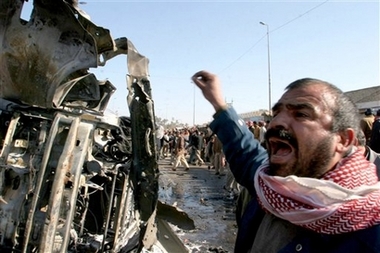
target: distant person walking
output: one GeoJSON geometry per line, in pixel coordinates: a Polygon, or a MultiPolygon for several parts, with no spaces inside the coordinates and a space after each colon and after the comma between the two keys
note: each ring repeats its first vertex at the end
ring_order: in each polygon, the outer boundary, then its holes
{"type": "Polygon", "coordinates": [[[203,145],[204,139],[203,141],[203,136],[200,135],[200,133],[198,129],[193,129],[193,131],[189,139],[190,155],[188,163],[194,163],[194,165],[198,163],[199,166],[203,165],[204,163],[203,159],[201,157],[201,151],[203,147],[203,145]]]}
{"type": "Polygon", "coordinates": [[[216,169],[215,175],[225,175],[224,172],[224,166],[225,160],[223,152],[223,145],[217,136],[216,135],[214,142],[213,149],[214,159],[214,163],[215,171],[216,169]]]}
{"type": "Polygon", "coordinates": [[[208,163],[209,163],[208,168],[208,169],[212,169],[210,168],[214,167],[214,160],[213,145],[215,141],[216,136],[214,135],[216,134],[212,134],[209,139],[206,146],[206,155],[208,163]]]}
{"type": "Polygon", "coordinates": [[[260,137],[260,127],[259,127],[257,122],[255,121],[253,121],[254,134],[254,138],[258,140],[260,137]]]}
{"type": "Polygon", "coordinates": [[[185,155],[185,140],[181,132],[177,130],[176,135],[176,139],[174,151],[175,159],[174,165],[172,169],[174,171],[176,171],[176,168],[181,164],[185,166],[185,170],[189,170],[189,166],[186,160],[185,155]]]}
{"type": "Polygon", "coordinates": [[[375,120],[374,117],[372,109],[368,108],[365,112],[365,116],[360,120],[360,126],[364,134],[366,139],[366,143],[370,143],[370,141],[372,133],[372,129],[374,121],[375,120]]]}
{"type": "Polygon", "coordinates": [[[267,132],[266,128],[265,123],[264,121],[259,121],[258,126],[259,124],[259,141],[261,145],[265,148],[266,148],[265,138],[266,130],[267,132]]]}

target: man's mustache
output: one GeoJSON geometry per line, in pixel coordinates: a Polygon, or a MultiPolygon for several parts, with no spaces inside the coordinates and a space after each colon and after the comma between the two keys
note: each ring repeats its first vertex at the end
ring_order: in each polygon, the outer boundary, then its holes
{"type": "Polygon", "coordinates": [[[291,146],[296,147],[298,146],[296,138],[291,133],[286,130],[282,129],[271,128],[267,130],[265,134],[265,139],[268,143],[269,139],[269,138],[274,137],[283,140],[287,141],[291,146]]]}

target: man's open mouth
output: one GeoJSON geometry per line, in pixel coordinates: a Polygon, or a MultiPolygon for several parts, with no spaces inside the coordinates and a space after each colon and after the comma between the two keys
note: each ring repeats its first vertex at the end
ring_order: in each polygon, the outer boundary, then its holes
{"type": "Polygon", "coordinates": [[[270,138],[269,141],[270,150],[272,158],[274,156],[276,156],[281,157],[289,155],[293,151],[293,147],[286,141],[281,139],[275,138],[270,138]]]}

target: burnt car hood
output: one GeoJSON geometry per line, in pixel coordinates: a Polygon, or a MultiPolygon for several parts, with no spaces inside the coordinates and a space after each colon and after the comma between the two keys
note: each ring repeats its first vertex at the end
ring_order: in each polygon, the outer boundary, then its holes
{"type": "Polygon", "coordinates": [[[109,31],[92,23],[87,15],[76,6],[65,1],[50,1],[34,0],[32,13],[29,20],[22,20],[20,17],[24,0],[2,0],[0,6],[0,91],[0,97],[34,106],[46,108],[73,107],[103,112],[115,88],[109,81],[99,82],[93,74],[87,72],[88,68],[102,66],[109,59],[119,54],[129,54],[128,61],[129,75],[134,76],[140,76],[147,75],[147,59],[139,55],[129,40],[122,38],[113,40],[109,31]]]}

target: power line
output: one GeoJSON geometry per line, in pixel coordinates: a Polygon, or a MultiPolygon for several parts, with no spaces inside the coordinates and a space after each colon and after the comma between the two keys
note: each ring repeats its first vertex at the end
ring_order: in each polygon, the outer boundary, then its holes
{"type": "Polygon", "coordinates": [[[294,18],[291,20],[276,28],[271,31],[270,32],[270,33],[280,29],[285,26],[291,23],[307,14],[318,8],[329,1],[331,0],[325,0],[325,1],[314,7],[310,9],[302,14],[301,13],[298,17],[294,18]]]}
{"type": "MultiPolygon", "coordinates": [[[[274,32],[293,22],[298,19],[309,13],[318,8],[329,1],[331,0],[325,0],[325,1],[319,4],[303,13],[287,22],[274,29],[269,31],[269,34],[274,32]]],[[[229,68],[237,62],[252,50],[258,43],[264,39],[267,35],[265,34],[259,39],[247,50],[240,56],[226,67],[219,72],[223,72],[229,68]]]]}
{"type": "Polygon", "coordinates": [[[255,42],[255,44],[251,46],[248,50],[235,60],[222,70],[219,72],[222,72],[228,69],[229,68],[242,58],[247,54],[262,40],[267,36],[265,35],[263,36],[259,39],[259,40],[255,42]]]}

